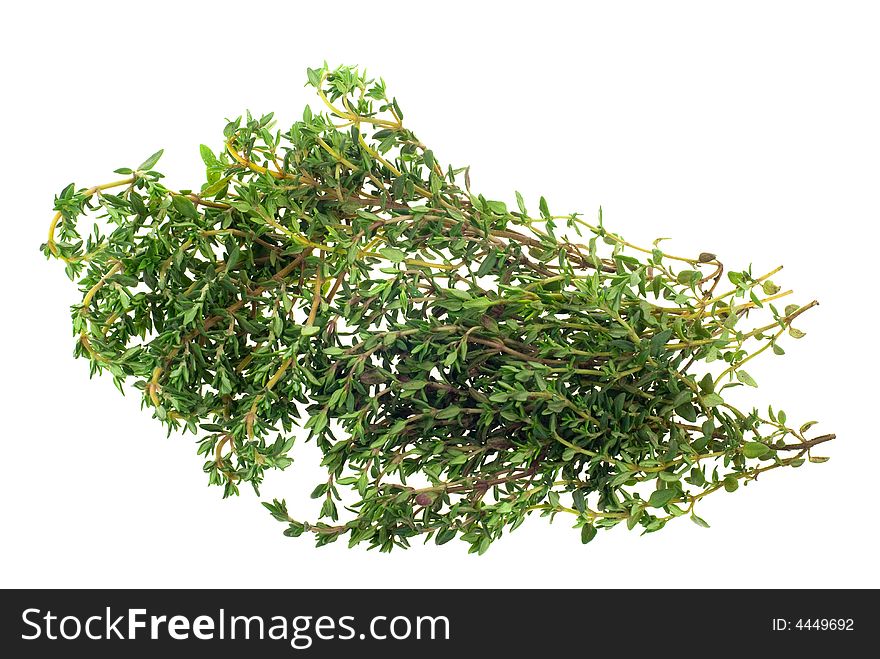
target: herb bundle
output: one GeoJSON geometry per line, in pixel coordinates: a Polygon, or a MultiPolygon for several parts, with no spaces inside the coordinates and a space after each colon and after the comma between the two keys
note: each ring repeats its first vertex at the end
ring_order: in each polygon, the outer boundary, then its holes
{"type": "Polygon", "coordinates": [[[64,261],[67,274],[81,286],[84,298],[72,308],[76,355],[89,360],[92,373],[109,371],[118,387],[133,377],[146,405],[166,427],[196,433],[208,480],[232,496],[246,482],[258,491],[266,470],[289,467],[294,427],[302,425],[322,451],[327,477],[311,495],[322,502],[318,522],[294,519],[284,500],[264,504],[291,536],[312,533],[320,546],[342,538],[386,551],[420,536],[442,544],[458,536],[479,553],[530,515],[571,515],[584,543],[619,523],[651,533],[680,515],[707,526],[694,510],[703,497],[721,490],[731,492],[766,471],[820,461],[810,450],[835,436],[806,437],[812,423],[790,425],[783,411],[738,410],[723,395],[732,387],[757,385],[743,366],[763,353],[783,354],[780,338],[804,336],[792,323],[817,302],[778,308],[774,302],[789,294],[770,280],[777,272],[726,271],[714,253],[680,256],[632,244],[581,215],[553,215],[543,197],[532,214],[517,192],[515,209],[472,192],[467,169],[446,168],[403,122],[403,112],[384,84],[351,67],[307,71],[324,109],[318,114],[309,109],[285,132],[273,129],[273,115],[239,118],[226,124],[222,150],[200,147],[208,175],[197,190],[170,190],[155,169],[161,151],[136,168],[116,170],[123,179],[83,190],[69,184],[57,198],[45,254],[64,261]],[[100,219],[87,234],[79,228],[84,218],[100,219]]]}

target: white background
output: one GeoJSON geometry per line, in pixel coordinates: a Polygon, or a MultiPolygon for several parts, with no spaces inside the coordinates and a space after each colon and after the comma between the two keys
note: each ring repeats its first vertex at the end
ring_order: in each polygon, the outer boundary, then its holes
{"type": "MultiPolygon", "coordinates": [[[[147,2],[4,4],[2,22],[2,241],[2,478],[0,482],[0,586],[221,587],[462,586],[671,587],[879,587],[876,477],[878,458],[876,251],[880,216],[880,17],[874,3],[835,2],[643,3],[504,2],[165,3],[147,2]],[[225,117],[274,111],[283,128],[316,100],[304,85],[306,68],[324,61],[362,65],[384,77],[418,135],[444,161],[470,165],[473,188],[510,203],[517,188],[533,206],[545,194],[553,211],[594,213],[602,203],[607,226],[637,243],[672,235],[675,252],[715,251],[730,268],[787,266],[776,281],[798,291],[792,302],[822,301],[799,325],[809,336],[784,343],[788,355],[762,359],[749,370],[761,385],[753,401],[785,408],[790,419],[819,419],[818,432],[836,432],[839,438],[817,453],[833,457],[829,463],[773,472],[746,488],[708,498],[698,512],[713,525],[708,531],[682,519],[647,537],[615,528],[584,548],[567,520],[532,519],[477,558],[460,542],[383,555],[340,543],[316,551],[308,538],[287,539],[249,491],[236,500],[221,500],[219,488],[208,488],[191,435],[166,439],[162,428],[140,409],[136,391],[121,398],[109,378],[88,379],[87,362],[73,359],[68,307],[80,297],[57,261],[46,262],[38,250],[50,220],[53,195],[73,179],[82,187],[114,179],[117,167],[134,166],[161,146],[167,150],[159,166],[171,187],[197,186],[203,174],[198,143],[220,146],[225,117]]],[[[286,497],[296,517],[314,519],[317,510],[306,495],[320,478],[313,446],[297,446],[293,468],[268,477],[263,495],[286,497]]]]}

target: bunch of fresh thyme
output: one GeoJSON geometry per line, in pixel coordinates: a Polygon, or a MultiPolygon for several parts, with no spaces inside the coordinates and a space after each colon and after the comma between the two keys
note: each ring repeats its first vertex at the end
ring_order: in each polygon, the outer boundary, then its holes
{"type": "Polygon", "coordinates": [[[791,427],[783,411],[740,411],[723,397],[728,387],[756,384],[743,366],[766,351],[782,355],[781,336],[803,337],[791,323],[816,302],[779,309],[772,303],[786,295],[767,275],[726,271],[714,254],[675,257],[658,247],[639,248],[604,228],[577,215],[553,215],[543,197],[532,215],[518,193],[516,210],[472,192],[467,170],[448,168],[403,124],[403,111],[380,82],[351,67],[324,67],[307,73],[326,110],[309,110],[285,132],[272,131],[272,115],[228,122],[222,152],[200,147],[208,177],[198,190],[169,190],[155,169],[161,151],[135,169],[120,169],[121,180],[83,190],[68,185],[57,198],[45,254],[62,260],[85,294],[72,310],[77,355],[89,359],[92,373],[108,370],[119,387],[131,376],[156,417],[169,428],[208,433],[197,444],[210,481],[234,495],[245,481],[257,489],[267,469],[289,467],[294,428],[301,421],[322,451],[328,478],[311,495],[323,502],[318,523],[296,521],[282,500],[264,504],[292,536],[313,532],[319,546],[339,539],[389,550],[421,535],[442,544],[458,536],[479,553],[531,514],[571,514],[584,542],[620,523],[652,533],[683,514],[705,527],[694,507],[709,493],[735,490],[771,468],[802,465],[814,446],[834,436],[805,437],[811,423],[791,427]],[[76,224],[85,216],[103,220],[85,237],[76,224]]]}

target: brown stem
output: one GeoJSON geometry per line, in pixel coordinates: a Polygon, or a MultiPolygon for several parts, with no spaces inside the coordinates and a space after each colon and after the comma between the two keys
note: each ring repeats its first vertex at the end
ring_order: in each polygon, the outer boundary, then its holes
{"type": "Polygon", "coordinates": [[[831,433],[817,437],[813,439],[798,443],[788,444],[780,446],[771,446],[775,450],[805,450],[822,443],[836,439],[836,434],[831,433]]]}

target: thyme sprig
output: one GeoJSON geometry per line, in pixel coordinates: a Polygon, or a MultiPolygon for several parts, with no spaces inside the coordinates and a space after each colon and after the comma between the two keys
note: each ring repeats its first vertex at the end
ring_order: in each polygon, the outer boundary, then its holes
{"type": "Polygon", "coordinates": [[[76,355],[89,360],[92,373],[109,371],[118,387],[132,377],[146,405],[170,432],[181,428],[198,435],[208,480],[232,496],[247,482],[258,492],[267,469],[286,469],[299,422],[321,449],[327,477],[311,495],[323,501],[317,523],[293,518],[284,500],[264,504],[292,537],[310,531],[320,545],[342,538],[386,551],[420,536],[442,544],[459,535],[477,553],[531,515],[570,514],[584,541],[619,523],[651,533],[684,514],[706,527],[694,509],[705,496],[722,489],[731,492],[769,470],[823,460],[811,451],[835,435],[806,436],[814,421],[795,427],[782,411],[739,410],[725,395],[732,387],[758,385],[743,367],[767,350],[781,356],[783,336],[803,337],[794,323],[817,302],[777,308],[777,301],[790,295],[771,280],[781,268],[758,276],[749,269],[728,272],[713,253],[683,256],[632,244],[604,227],[601,209],[594,224],[578,214],[554,215],[543,197],[532,213],[517,192],[515,209],[471,191],[468,169],[444,166],[403,122],[403,112],[382,81],[351,67],[309,69],[322,111],[306,110],[284,133],[274,127],[273,115],[240,117],[227,123],[220,152],[201,146],[207,178],[197,191],[168,189],[155,169],[161,150],[137,167],[116,170],[124,179],[84,189],[69,185],[57,196],[45,254],[61,260],[84,294],[72,311],[76,355]],[[85,218],[98,220],[89,234],[80,233],[85,218]]]}

